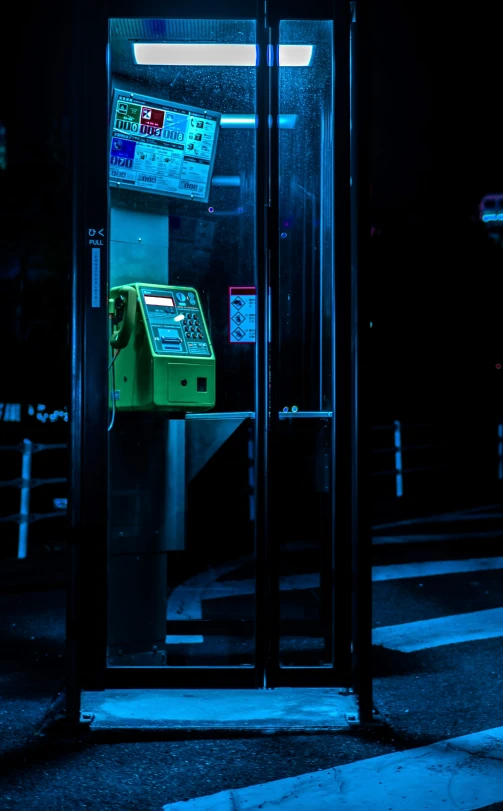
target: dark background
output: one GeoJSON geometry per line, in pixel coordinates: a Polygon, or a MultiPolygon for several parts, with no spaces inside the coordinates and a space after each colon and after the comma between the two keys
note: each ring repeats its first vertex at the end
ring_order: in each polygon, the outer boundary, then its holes
{"type": "MultiPolygon", "coordinates": [[[[374,0],[370,60],[372,88],[371,206],[373,224],[371,305],[373,326],[371,367],[373,423],[437,421],[447,424],[454,438],[462,427],[466,447],[480,445],[485,429],[492,456],[496,449],[491,437],[501,409],[503,347],[501,339],[502,253],[476,218],[478,202],[485,193],[503,191],[500,112],[500,3],[486,2],[482,13],[474,3],[449,11],[431,3],[374,0]]],[[[2,101],[0,118],[7,131],[7,170],[0,173],[1,238],[0,243],[1,346],[0,401],[22,403],[23,423],[0,422],[1,442],[50,436],[55,442],[65,435],[67,424],[61,421],[43,424],[27,412],[28,404],[44,403],[48,411],[68,406],[69,368],[68,335],[71,246],[71,129],[70,125],[71,5],[31,3],[14,8],[1,50],[2,101]]]]}
{"type": "Polygon", "coordinates": [[[2,61],[2,119],[7,132],[7,170],[0,175],[0,186],[2,230],[0,249],[0,280],[3,311],[0,326],[0,339],[2,344],[1,399],[9,402],[53,401],[61,407],[67,403],[68,373],[67,337],[69,274],[71,257],[70,106],[70,25],[56,5],[34,3],[13,10],[2,61]]]}

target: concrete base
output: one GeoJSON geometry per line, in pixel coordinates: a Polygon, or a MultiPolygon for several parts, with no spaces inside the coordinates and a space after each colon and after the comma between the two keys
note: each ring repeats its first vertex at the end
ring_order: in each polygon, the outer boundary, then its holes
{"type": "Polygon", "coordinates": [[[91,733],[100,737],[106,737],[115,733],[143,734],[162,733],[163,737],[190,735],[197,733],[224,735],[331,732],[349,729],[347,716],[357,718],[358,710],[355,696],[341,693],[338,688],[278,688],[269,691],[240,689],[219,690],[145,689],[106,690],[101,692],[83,692],[81,705],[82,713],[92,713],[91,733]]]}

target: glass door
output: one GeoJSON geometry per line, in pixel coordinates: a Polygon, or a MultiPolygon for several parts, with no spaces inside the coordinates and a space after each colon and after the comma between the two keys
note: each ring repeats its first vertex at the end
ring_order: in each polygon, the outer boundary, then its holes
{"type": "Polygon", "coordinates": [[[253,677],[255,661],[255,517],[254,460],[256,300],[257,118],[257,67],[256,20],[120,19],[110,20],[110,79],[109,188],[110,226],[110,362],[108,627],[107,668],[161,668],[174,680],[178,671],[212,670],[214,679],[232,667],[253,677]]]}
{"type": "Polygon", "coordinates": [[[275,523],[274,538],[280,539],[279,664],[281,668],[302,667],[332,667],[332,595],[333,581],[331,470],[331,423],[333,416],[333,261],[332,240],[333,194],[333,161],[331,132],[333,84],[333,21],[281,20],[279,27],[279,122],[289,126],[279,128],[279,206],[280,232],[277,291],[278,305],[276,398],[279,406],[275,464],[278,471],[276,497],[283,520],[275,523]]]}
{"type": "Polygon", "coordinates": [[[272,80],[277,128],[271,139],[271,173],[278,178],[277,192],[272,194],[273,232],[271,236],[271,361],[270,532],[269,537],[275,580],[272,586],[274,608],[272,681],[281,684],[330,684],[341,670],[340,649],[334,615],[336,580],[340,573],[336,566],[335,499],[335,296],[334,243],[334,20],[280,19],[271,31],[276,54],[276,75],[272,80]]]}

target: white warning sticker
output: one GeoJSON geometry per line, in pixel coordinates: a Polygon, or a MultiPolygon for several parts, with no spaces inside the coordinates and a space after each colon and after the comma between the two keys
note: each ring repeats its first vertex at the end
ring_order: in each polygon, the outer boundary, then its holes
{"type": "Polygon", "coordinates": [[[93,247],[91,251],[92,258],[91,262],[92,266],[92,300],[91,304],[92,308],[100,308],[100,295],[101,273],[101,249],[93,247]]]}
{"type": "Polygon", "coordinates": [[[256,339],[256,302],[255,287],[229,287],[229,343],[254,343],[256,339]]]}

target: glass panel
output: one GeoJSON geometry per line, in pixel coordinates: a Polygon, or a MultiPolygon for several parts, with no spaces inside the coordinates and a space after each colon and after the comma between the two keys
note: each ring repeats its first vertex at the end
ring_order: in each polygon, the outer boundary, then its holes
{"type": "Polygon", "coordinates": [[[116,19],[110,21],[111,107],[109,150],[111,371],[110,485],[108,659],[109,666],[254,665],[253,448],[250,441],[254,400],[254,343],[256,71],[255,21],[116,19]]]}
{"type": "Polygon", "coordinates": [[[279,112],[280,219],[279,292],[279,401],[284,412],[280,421],[278,493],[282,536],[280,564],[280,662],[282,666],[325,666],[331,664],[332,578],[330,458],[332,397],[332,286],[333,272],[332,239],[333,157],[332,142],[333,41],[331,21],[282,21],[280,25],[279,112]],[[289,52],[297,55],[295,65],[283,56],[289,52]]]}

